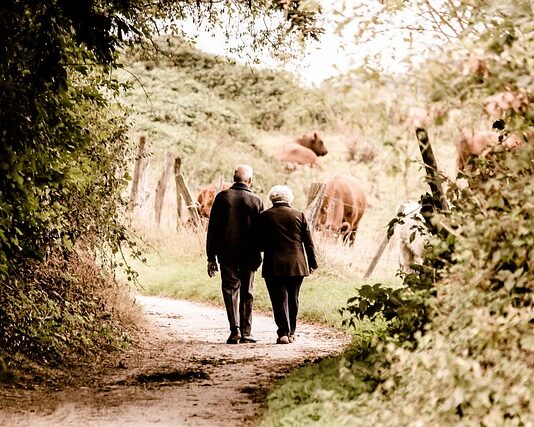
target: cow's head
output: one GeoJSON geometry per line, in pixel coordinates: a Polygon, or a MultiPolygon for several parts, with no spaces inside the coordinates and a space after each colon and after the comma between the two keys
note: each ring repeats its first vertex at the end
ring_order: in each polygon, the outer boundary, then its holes
{"type": "Polygon", "coordinates": [[[328,151],[325,146],[323,141],[320,136],[318,132],[314,131],[303,135],[297,142],[306,147],[310,149],[318,156],[322,156],[327,155],[328,151]]]}

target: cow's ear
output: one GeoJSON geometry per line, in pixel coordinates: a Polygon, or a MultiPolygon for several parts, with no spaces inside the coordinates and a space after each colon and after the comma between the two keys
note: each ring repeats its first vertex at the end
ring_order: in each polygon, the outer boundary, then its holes
{"type": "Polygon", "coordinates": [[[318,140],[319,139],[316,131],[314,131],[313,134],[315,140],[318,140]]]}

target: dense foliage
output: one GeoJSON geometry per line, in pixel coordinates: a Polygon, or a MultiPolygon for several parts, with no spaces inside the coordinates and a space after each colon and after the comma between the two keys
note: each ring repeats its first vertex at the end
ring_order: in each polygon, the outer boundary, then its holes
{"type": "MultiPolygon", "coordinates": [[[[189,87],[191,95],[200,90],[199,85],[223,100],[240,107],[238,119],[262,130],[278,130],[282,128],[296,128],[312,124],[319,126],[325,125],[334,106],[328,105],[318,92],[299,87],[290,76],[284,76],[269,70],[256,69],[231,62],[227,59],[203,53],[193,48],[186,41],[178,39],[158,41],[154,50],[140,49],[128,55],[128,63],[142,60],[147,71],[158,73],[174,71],[184,79],[193,80],[198,87],[189,87]]],[[[151,98],[157,98],[160,94],[152,93],[151,98]]],[[[201,125],[204,120],[200,120],[196,125],[201,125]]],[[[158,104],[158,109],[166,107],[158,104]]],[[[188,125],[194,125],[194,119],[188,125]]]]}
{"type": "Polygon", "coordinates": [[[60,2],[3,2],[1,14],[3,56],[0,60],[1,87],[0,202],[0,316],[1,356],[9,358],[21,353],[48,362],[60,362],[64,353],[81,349],[95,338],[89,330],[99,328],[95,313],[102,310],[100,301],[103,279],[97,282],[91,279],[94,262],[74,253],[83,244],[90,253],[105,246],[115,252],[124,235],[124,227],[120,221],[121,202],[119,192],[126,182],[125,168],[128,151],[125,115],[109,95],[118,92],[119,85],[105,76],[113,59],[114,40],[111,18],[100,22],[100,27],[90,20],[99,17],[83,9],[74,9],[60,2]]]}
{"type": "MultiPolygon", "coordinates": [[[[440,42],[430,46],[438,54],[412,68],[408,78],[424,95],[425,105],[441,100],[462,111],[458,124],[474,128],[481,127],[498,118],[504,120],[506,132],[517,132],[524,144],[510,152],[497,145],[487,156],[476,160],[474,172],[458,182],[448,182],[450,210],[434,213],[431,221],[434,236],[427,247],[423,264],[415,268],[415,273],[405,276],[403,289],[390,289],[379,285],[363,286],[349,302],[346,311],[353,315],[352,324],[358,332],[370,320],[374,320],[375,337],[363,342],[366,350],[371,342],[373,356],[348,353],[337,365],[337,382],[314,379],[317,388],[310,389],[308,379],[295,391],[292,378],[271,396],[266,425],[507,425],[530,425],[534,416],[534,349],[532,345],[532,328],[534,324],[533,273],[534,251],[533,184],[534,146],[525,139],[533,118],[532,8],[531,0],[509,3],[476,1],[433,3],[415,0],[404,2],[384,2],[361,29],[360,37],[372,37],[385,28],[394,16],[407,18],[405,30],[412,43],[415,33],[436,34],[440,42]],[[290,395],[298,395],[302,405],[291,408],[290,395]],[[421,20],[415,22],[413,15],[401,13],[411,7],[421,20]],[[373,390],[361,390],[361,381],[369,381],[373,390]],[[505,94],[517,103],[501,102],[505,94]],[[305,415],[298,423],[293,421],[296,413],[305,415]]],[[[322,375],[320,364],[308,377],[322,375]]],[[[413,43],[416,51],[422,45],[413,43]]]]}

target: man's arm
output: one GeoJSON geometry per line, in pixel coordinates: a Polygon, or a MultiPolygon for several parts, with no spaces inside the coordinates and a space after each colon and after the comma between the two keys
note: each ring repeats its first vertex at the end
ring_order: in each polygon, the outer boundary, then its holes
{"type": "Polygon", "coordinates": [[[220,198],[221,192],[215,197],[210,214],[208,225],[206,241],[206,250],[207,258],[208,262],[216,262],[217,247],[221,232],[222,199],[220,198]]]}

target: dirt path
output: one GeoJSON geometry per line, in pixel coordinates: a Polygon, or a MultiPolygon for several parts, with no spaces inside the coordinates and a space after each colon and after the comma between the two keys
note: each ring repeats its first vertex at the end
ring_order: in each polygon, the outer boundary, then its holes
{"type": "Polygon", "coordinates": [[[241,426],[254,425],[266,393],[276,380],[283,378],[291,368],[342,350],[347,343],[347,337],[332,330],[311,325],[299,324],[296,341],[289,345],[275,345],[276,328],[271,317],[255,315],[253,322],[253,333],[259,342],[255,344],[226,345],[225,340],[229,334],[225,312],[220,308],[178,300],[154,297],[137,297],[147,316],[147,333],[142,345],[123,354],[115,366],[89,376],[87,386],[54,391],[39,389],[27,391],[15,390],[2,392],[0,406],[0,426],[241,426]]]}

